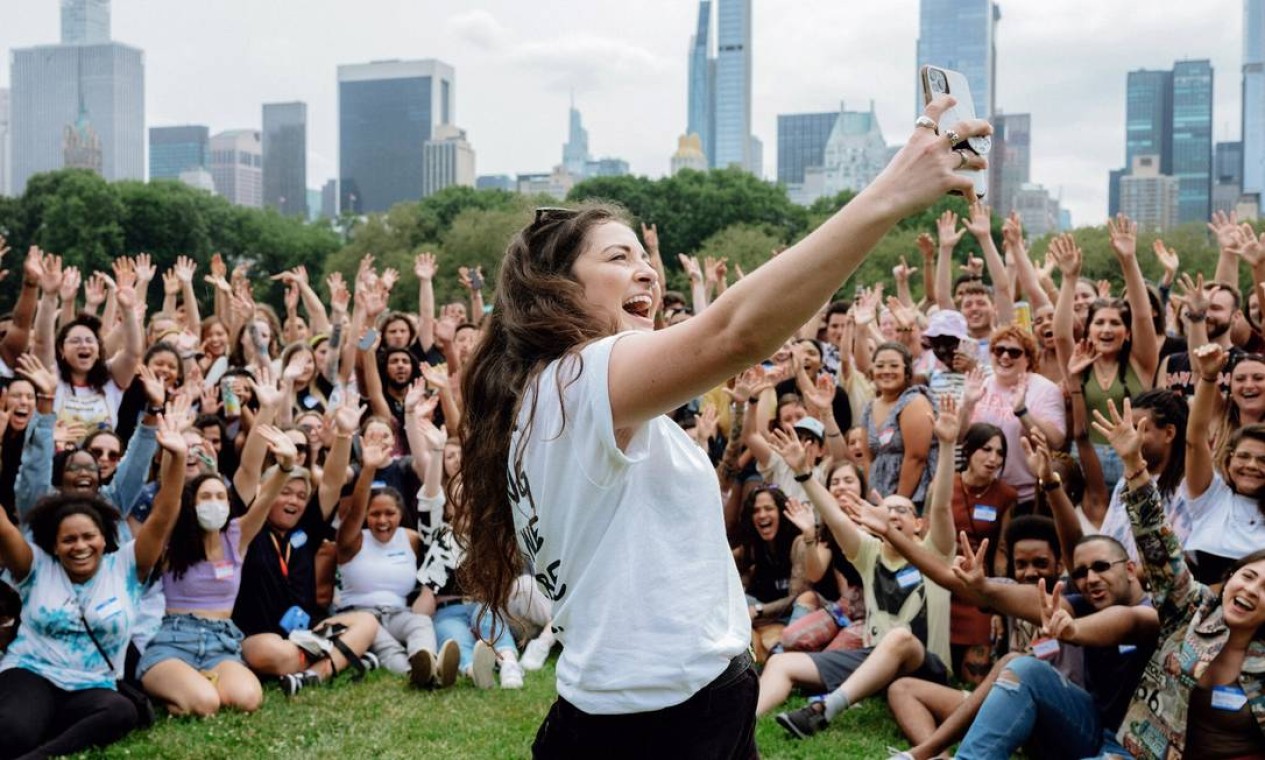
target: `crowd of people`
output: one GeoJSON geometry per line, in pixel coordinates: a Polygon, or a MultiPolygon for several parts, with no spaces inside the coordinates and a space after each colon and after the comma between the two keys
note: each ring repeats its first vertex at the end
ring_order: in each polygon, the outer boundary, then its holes
{"type": "MultiPolygon", "coordinates": [[[[561,640],[557,702],[536,741],[540,756],[566,755],[574,736],[633,737],[699,714],[671,710],[703,694],[735,713],[770,714],[797,739],[831,729],[859,701],[883,693],[916,758],[935,758],[959,742],[958,758],[1003,758],[1024,747],[1048,757],[1265,758],[1265,361],[1259,288],[1265,285],[1265,236],[1221,213],[1209,224],[1221,250],[1214,274],[1182,272],[1177,252],[1155,243],[1164,280],[1148,284],[1140,268],[1136,225],[1121,215],[1108,224],[1123,288],[1081,277],[1082,254],[1071,235],[1056,236],[1038,267],[1015,215],[1004,221],[999,251],[986,204],[973,202],[964,221],[947,211],[919,241],[921,269],[900,261],[889,283],[863,283],[853,299],[783,304],[780,287],[828,259],[828,247],[864,208],[732,283],[725,261],[682,260],[690,293],[669,292],[655,226],[637,236],[617,208],[544,209],[510,244],[493,302],[484,307],[482,271],[457,270],[470,302],[435,303],[436,257],[418,254],[416,310],[387,310],[400,274],[364,257],[353,282],[328,276],[328,307],[302,267],[270,275],[285,288],[284,315],[253,299],[251,272],[213,257],[205,275],[185,256],[162,276],[162,304],[147,302],[156,269],[144,253],[89,275],[34,247],[22,262],[20,297],[0,323],[0,741],[0,757],[59,755],[114,741],[147,720],[147,708],[188,716],[261,709],[268,681],[288,697],[348,670],[352,679],[380,667],[430,690],[467,678],[479,687],[520,688],[561,640]],[[680,654],[676,662],[648,661],[635,643],[652,638],[680,654]],[[774,321],[795,334],[780,345],[749,332],[774,321]],[[591,716],[664,715],[658,725],[590,721],[591,716]],[[719,490],[727,554],[715,514],[675,506],[712,503],[719,490]],[[778,712],[795,688],[813,696],[803,708],[778,712]],[[984,256],[954,256],[966,233],[984,256]],[[209,286],[212,314],[200,313],[198,284],[209,286]],[[1254,290],[1238,290],[1246,263],[1254,290]]],[[[738,756],[755,745],[747,715],[703,729],[691,752],[738,756]]],[[[884,230],[874,224],[837,267],[842,279],[884,230]]]]}

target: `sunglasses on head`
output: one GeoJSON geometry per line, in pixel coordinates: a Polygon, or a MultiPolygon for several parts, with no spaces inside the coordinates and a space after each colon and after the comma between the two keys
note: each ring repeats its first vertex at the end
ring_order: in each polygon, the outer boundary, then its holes
{"type": "Polygon", "coordinates": [[[535,210],[535,216],[532,225],[533,228],[547,224],[564,220],[575,216],[577,212],[571,209],[556,207],[537,207],[535,210]]]}
{"type": "Polygon", "coordinates": [[[993,356],[1000,358],[1007,355],[1011,360],[1016,360],[1025,355],[1025,351],[1021,348],[1005,346],[993,346],[991,349],[993,356]]]}
{"type": "Polygon", "coordinates": [[[1127,558],[1114,561],[1099,560],[1092,563],[1074,568],[1070,574],[1074,580],[1082,580],[1086,578],[1091,570],[1098,575],[1104,575],[1112,566],[1128,562],[1127,558]]]}

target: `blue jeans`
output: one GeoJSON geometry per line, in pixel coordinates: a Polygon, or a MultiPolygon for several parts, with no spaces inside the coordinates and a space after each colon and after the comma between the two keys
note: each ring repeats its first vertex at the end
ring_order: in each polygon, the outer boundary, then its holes
{"type": "Polygon", "coordinates": [[[496,639],[492,639],[492,615],[490,611],[478,621],[480,605],[475,602],[451,604],[438,608],[433,616],[436,637],[440,648],[449,639],[456,640],[460,650],[460,670],[465,671],[471,665],[476,638],[474,631],[477,624],[479,638],[490,640],[495,650],[516,650],[516,645],[506,622],[502,620],[498,626],[496,639]]]}
{"type": "Polygon", "coordinates": [[[1080,687],[1070,682],[1049,664],[1032,656],[1014,660],[996,680],[955,757],[965,760],[1010,758],[1016,750],[1026,745],[1031,756],[1057,758],[1089,758],[1107,751],[1126,757],[1130,755],[1117,745],[1111,731],[1105,729],[1091,695],[1080,687]]]}

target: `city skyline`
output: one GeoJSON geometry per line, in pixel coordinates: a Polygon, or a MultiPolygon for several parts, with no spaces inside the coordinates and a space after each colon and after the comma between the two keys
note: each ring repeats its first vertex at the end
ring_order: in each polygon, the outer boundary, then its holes
{"type": "MultiPolygon", "coordinates": [[[[318,186],[337,173],[336,66],[388,58],[438,58],[452,64],[463,81],[460,124],[478,150],[481,175],[548,171],[556,163],[572,88],[600,153],[622,156],[637,174],[663,176],[686,120],[688,42],[697,25],[698,4],[648,0],[634,8],[607,1],[553,4],[551,14],[497,0],[476,11],[429,4],[367,3],[353,7],[312,1],[297,15],[291,2],[258,6],[227,0],[208,9],[183,0],[151,6],[120,0],[113,7],[112,37],[146,51],[146,126],[207,123],[213,131],[259,127],[259,109],[264,102],[301,100],[309,103],[309,185],[318,186]],[[199,35],[170,35],[193,17],[198,21],[199,35]],[[241,18],[254,19],[243,34],[241,18]]],[[[1216,70],[1213,140],[1239,140],[1242,0],[1218,0],[1193,7],[1177,3],[1152,4],[1145,15],[1113,5],[1076,0],[1053,8],[1002,0],[997,32],[997,108],[1032,115],[1032,175],[1061,197],[1079,224],[1100,223],[1106,214],[1106,171],[1123,165],[1124,83],[1130,69],[1171,67],[1173,60],[1208,57],[1216,70]]],[[[888,142],[903,140],[911,123],[918,1],[841,8],[824,0],[806,0],[789,11],[762,0],[753,4],[753,133],[764,142],[764,175],[776,176],[776,115],[830,110],[840,101],[874,101],[888,142]]],[[[58,40],[58,5],[0,0],[0,48],[26,47],[58,40]]],[[[0,88],[12,78],[8,54],[0,65],[0,88]]]]}

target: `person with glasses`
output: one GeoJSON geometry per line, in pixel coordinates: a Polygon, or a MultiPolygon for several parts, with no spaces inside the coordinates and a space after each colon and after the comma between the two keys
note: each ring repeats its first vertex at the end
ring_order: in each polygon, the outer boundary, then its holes
{"type": "Polygon", "coordinates": [[[1215,419],[1215,409],[1221,401],[1219,376],[1227,361],[1227,351],[1217,344],[1207,344],[1195,349],[1192,356],[1198,374],[1187,434],[1184,490],[1193,527],[1184,545],[1192,560],[1194,577],[1201,583],[1215,584],[1232,562],[1265,545],[1265,424],[1243,425],[1229,434],[1222,447],[1223,452],[1218,462],[1209,439],[1208,421],[1215,419]]]}
{"type": "Polygon", "coordinates": [[[851,494],[844,496],[846,506],[841,509],[835,498],[814,481],[808,484],[808,494],[846,556],[861,576],[865,594],[866,625],[863,649],[807,653],[785,653],[771,657],[761,677],[757,714],[764,714],[783,703],[794,686],[826,691],[825,697],[795,711],[779,713],[775,720],[795,738],[806,738],[821,731],[851,705],[887,687],[894,679],[908,675],[947,685],[949,654],[949,593],[942,587],[931,582],[899,552],[887,535],[898,533],[921,545],[947,567],[954,552],[954,524],[952,515],[953,443],[958,437],[959,418],[956,401],[945,395],[933,429],[940,441],[938,473],[931,489],[925,523],[909,498],[894,495],[886,497],[872,510],[877,517],[863,528],[865,501],[851,494]]]}
{"type": "Polygon", "coordinates": [[[921,337],[921,346],[925,353],[930,353],[936,361],[927,379],[927,384],[936,398],[947,393],[961,401],[967,374],[978,365],[978,357],[964,317],[960,312],[950,309],[939,309],[931,315],[921,337]]]}
{"type": "Polygon", "coordinates": [[[545,757],[605,754],[729,757],[753,755],[757,680],[745,651],[750,639],[750,616],[725,535],[717,475],[705,453],[666,414],[770,356],[817,313],[898,219],[928,206],[953,187],[972,195],[972,185],[955,169],[982,169],[986,162],[968,151],[952,152],[958,139],[991,131],[984,121],[956,124],[943,135],[934,130],[950,99],[933,100],[911,138],[880,177],[813,233],[731,287],[694,318],[656,332],[654,319],[662,285],[645,249],[619,210],[593,204],[573,210],[541,209],[508,245],[484,334],[463,372],[462,491],[455,513],[455,528],[469,551],[462,585],[475,600],[500,610],[527,561],[554,604],[553,624],[563,648],[557,667],[559,697],[537,736],[533,753],[545,757]],[[636,568],[637,583],[625,582],[636,568]]]}
{"type": "MultiPolygon", "coordinates": [[[[1255,550],[1231,562],[1217,580],[1219,590],[1195,579],[1187,563],[1184,548],[1166,524],[1164,509],[1141,453],[1147,421],[1134,418],[1128,402],[1121,412],[1111,405],[1109,417],[1097,414],[1095,425],[1116,447],[1130,472],[1125,503],[1158,614],[1161,640],[1128,707],[1119,736],[1125,749],[1137,758],[1255,758],[1265,756],[1265,710],[1261,709],[1259,697],[1265,685],[1265,550],[1258,541],[1255,550]]],[[[1253,452],[1258,465],[1265,465],[1265,453],[1253,452]]],[[[1197,398],[1204,381],[1202,374],[1196,389],[1197,398]]]]}
{"type": "Polygon", "coordinates": [[[101,428],[90,433],[86,436],[81,444],[81,448],[93,456],[97,463],[98,471],[100,479],[103,484],[108,484],[112,479],[121,459],[123,448],[122,442],[117,434],[108,428],[101,428]]]}
{"type": "MultiPolygon", "coordinates": [[[[980,371],[969,373],[963,396],[963,416],[971,423],[988,423],[1000,429],[1010,450],[1018,452],[1021,438],[1039,428],[1052,449],[1061,450],[1066,440],[1066,415],[1061,389],[1039,373],[1036,341],[1028,331],[1016,325],[1006,325],[993,332],[990,338],[991,375],[987,377],[980,371]]],[[[1033,513],[1037,476],[1029,470],[1025,459],[1017,456],[1006,460],[1000,480],[1018,492],[1018,514],[1033,513]]]]}
{"type": "Polygon", "coordinates": [[[28,379],[16,377],[9,381],[6,389],[0,400],[3,404],[0,415],[4,422],[0,436],[0,505],[9,515],[11,520],[18,521],[15,493],[15,485],[25,446],[27,429],[36,414],[36,389],[28,379]]]}

